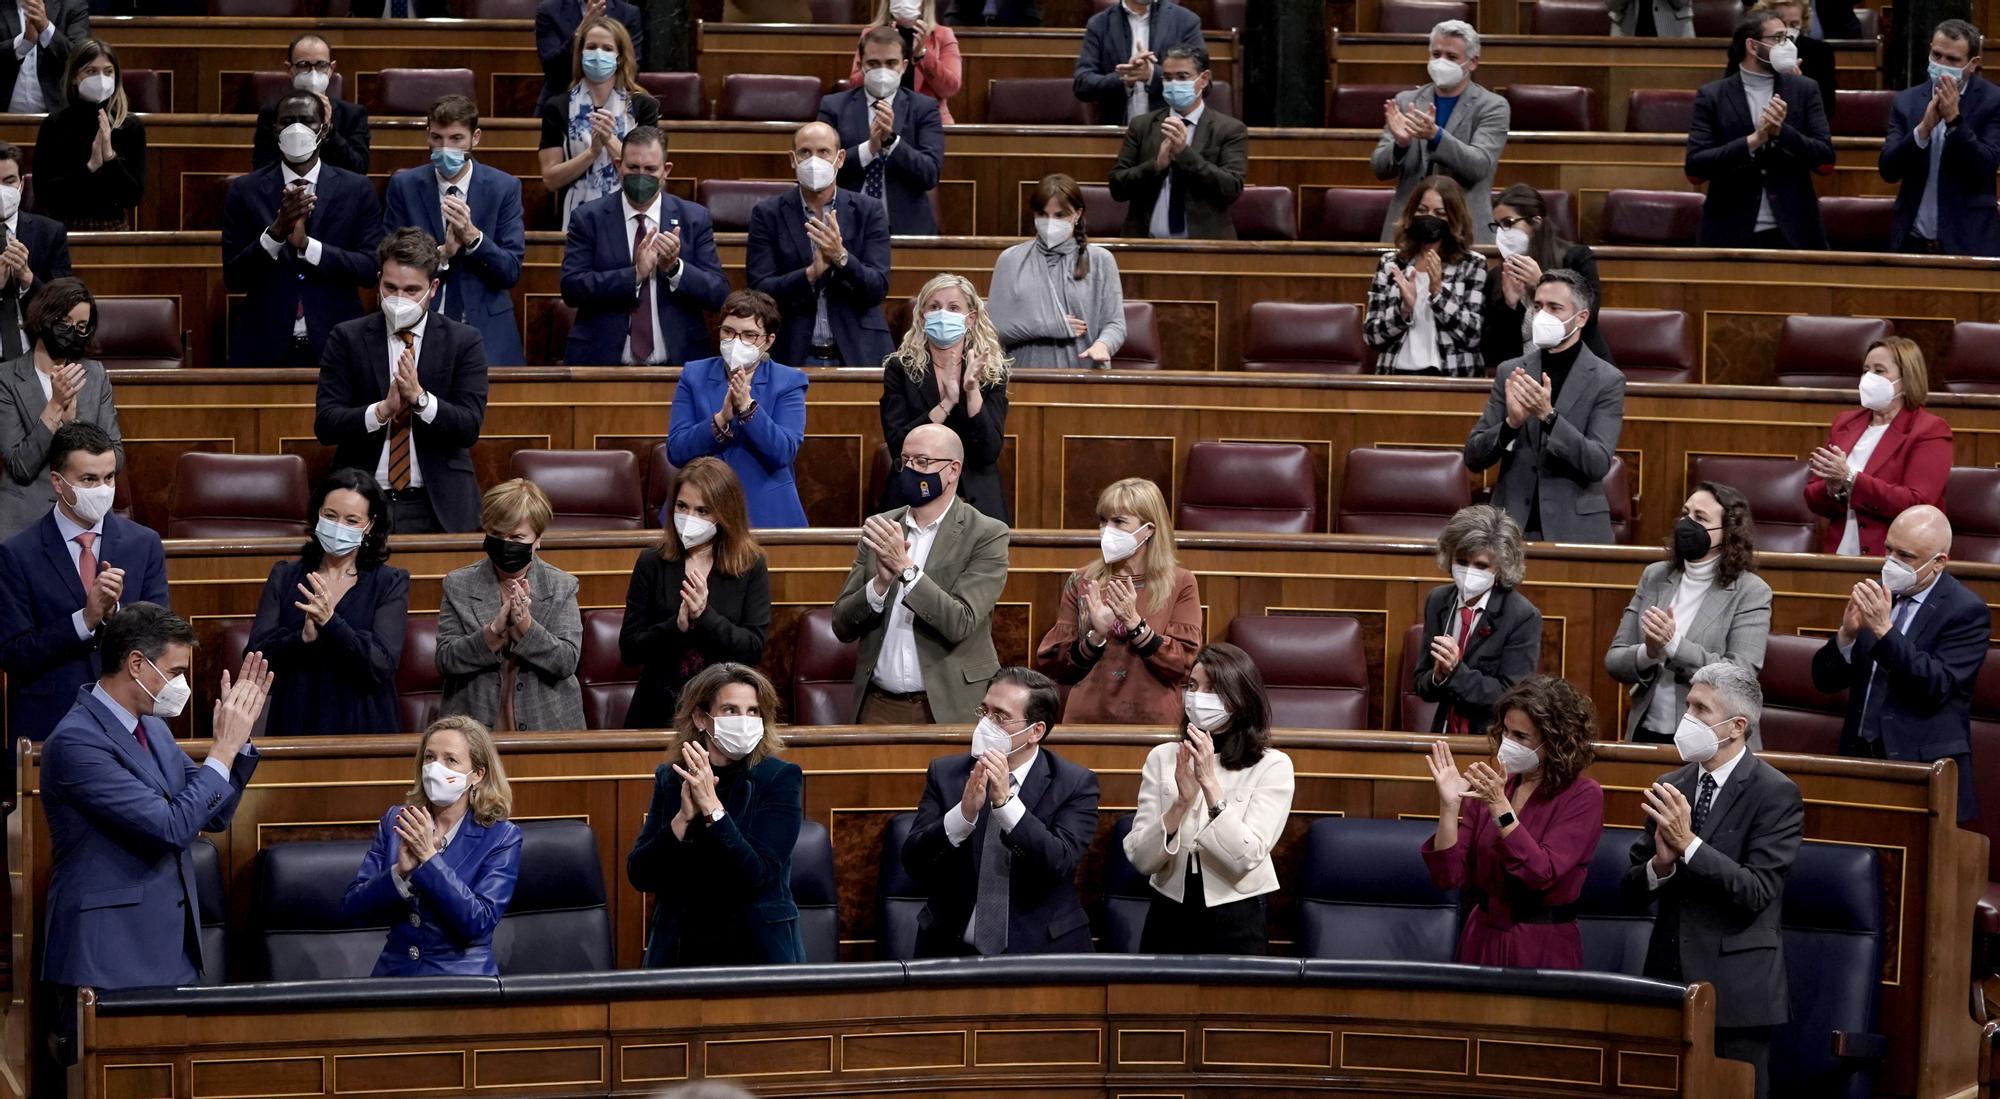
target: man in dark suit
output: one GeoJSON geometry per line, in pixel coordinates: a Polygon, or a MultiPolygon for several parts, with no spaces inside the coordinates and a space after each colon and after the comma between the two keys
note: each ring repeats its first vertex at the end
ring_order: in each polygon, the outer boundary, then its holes
{"type": "Polygon", "coordinates": [[[970,755],[954,754],[932,761],[917,814],[900,856],[907,871],[926,890],[927,904],[919,919],[915,953],[920,957],[1087,952],[1094,950],[1087,917],[1074,883],[1078,862],[1096,833],[1099,796],[1098,776],[1040,746],[1055,729],[1060,703],[1056,685],[1043,674],[1020,667],[1000,668],[987,686],[970,755]]]}
{"type": "Polygon", "coordinates": [[[0,222],[6,229],[0,236],[0,296],[0,359],[13,359],[27,351],[29,343],[25,330],[26,312],[40,288],[55,279],[68,277],[72,270],[66,228],[60,221],[20,209],[24,181],[21,163],[21,150],[10,142],[0,141],[0,222]]]}
{"type": "Polygon", "coordinates": [[[1811,176],[1836,160],[1818,87],[1802,76],[1774,71],[1770,54],[1789,39],[1783,19],[1766,10],[1742,19],[1729,47],[1732,60],[1741,58],[1739,72],[1701,87],[1690,124],[1684,170],[1691,179],[1708,182],[1697,241],[1705,247],[1825,249],[1826,240],[1811,176]]]}
{"type": "MultiPolygon", "coordinates": [[[[1837,112],[1838,81],[1836,60],[1832,47],[1819,35],[1808,35],[1804,0],[1777,0],[1766,5],[1784,21],[1794,54],[1780,46],[1773,65],[1779,71],[1801,76],[1813,82],[1819,90],[1821,104],[1830,125],[1837,112]]],[[[1724,75],[1729,76],[1739,71],[1741,60],[1737,57],[1726,67],[1724,75]]],[[[1859,37],[1858,27],[1854,35],[1835,35],[1831,37],[1859,37]]],[[[1745,10],[1759,5],[1754,2],[1744,5],[1745,10]]],[[[1829,9],[1842,6],[1834,3],[1829,9]]],[[[1847,20],[1855,19],[1850,13],[1847,20]]]]}
{"type": "Polygon", "coordinates": [[[440,287],[431,302],[431,309],[480,331],[490,365],[522,365],[526,358],[510,291],[519,280],[526,250],[519,178],[474,160],[473,153],[481,139],[477,105],[468,97],[447,94],[434,104],[428,116],[429,160],[423,165],[397,172],[389,181],[385,231],[418,226],[441,243],[440,287]]]}
{"type": "Polygon", "coordinates": [[[1936,507],[1922,504],[1902,511],[1888,528],[1881,580],[1863,579],[1853,587],[1838,630],[1815,655],[1812,667],[1815,688],[1828,693],[1848,691],[1848,708],[1839,742],[1841,755],[1921,762],[1954,759],[1959,777],[1958,819],[1962,822],[1978,817],[1970,742],[1970,706],[1974,686],[1989,651],[1991,616],[1985,601],[1945,570],[1953,533],[1947,517],[1936,507]]]}
{"type": "Polygon", "coordinates": [[[1608,544],[1615,541],[1602,482],[1610,468],[1622,430],[1624,375],[1585,347],[1580,336],[1596,304],[1590,285],[1572,270],[1545,271],[1535,290],[1534,351],[1498,367],[1486,407],[1464,445],[1464,461],[1475,472],[1500,464],[1501,474],[1490,501],[1513,516],[1527,540],[1608,544]]]}
{"type": "Polygon", "coordinates": [[[644,17],[638,6],[625,0],[540,0],[534,16],[536,48],[546,78],[540,105],[567,94],[573,82],[571,76],[575,34],[581,24],[595,18],[608,16],[624,26],[632,41],[635,56],[641,60],[640,68],[644,70],[645,46],[644,17]]]}
{"type": "Polygon", "coordinates": [[[0,4],[0,34],[12,48],[0,48],[0,102],[5,102],[7,113],[40,115],[63,107],[68,98],[63,79],[73,46],[91,33],[87,0],[19,0],[0,4]]]}
{"type": "Polygon", "coordinates": [[[1642,794],[1647,825],[1634,846],[1621,888],[1628,903],[1638,909],[1657,900],[1658,906],[1643,975],[1677,984],[1707,982],[1716,990],[1716,1054],[1756,1066],[1756,1095],[1762,1099],[1769,1087],[1769,1044],[1773,1028],[1790,1018],[1781,926],[1783,884],[1800,844],[1804,813],[1802,797],[1792,781],[1748,750],[1746,741],[1761,712],[1762,693],[1754,673],[1723,660],[1695,672],[1675,743],[1687,765],[1669,773],[1642,794]]]}
{"type": "Polygon", "coordinates": [[[843,187],[885,204],[892,234],[937,235],[938,227],[929,199],[938,182],[945,144],[937,100],[902,86],[902,75],[910,64],[909,43],[893,25],[874,28],[863,36],[859,47],[864,85],[822,97],[818,119],[836,128],[846,153],[836,181],[843,187]]]}
{"type": "Polygon", "coordinates": [[[561,272],[562,299],[578,312],[567,339],[564,361],[572,365],[685,363],[715,354],[715,342],[704,311],[719,309],[731,289],[714,245],[711,219],[706,209],[664,191],[672,163],[666,160],[666,134],[657,127],[641,126],[626,134],[618,162],[622,191],[578,206],[570,219],[561,272]]]}
{"type": "Polygon", "coordinates": [[[1079,101],[1093,106],[1097,124],[1124,125],[1165,106],[1158,60],[1174,45],[1203,46],[1201,18],[1173,0],[1123,0],[1089,17],[1073,76],[1073,93],[1079,101]]]}
{"type": "Polygon", "coordinates": [[[1993,179],[2000,166],[2000,89],[1980,75],[1981,34],[1968,21],[1953,19],[1940,22],[1930,41],[1930,75],[1924,82],[1896,94],[1878,171],[1886,181],[1899,184],[1890,247],[1897,252],[2000,257],[2000,213],[1996,213],[1993,179]]]}
{"type": "Polygon", "coordinates": [[[378,250],[380,311],[336,326],[328,339],[316,396],[315,435],[321,444],[337,447],[333,468],[353,467],[371,472],[389,497],[395,533],[471,532],[479,530],[480,490],[468,449],[479,439],[488,397],[488,370],[478,330],[428,310],[428,299],[438,291],[438,244],[421,230],[404,228],[384,238],[378,250]]]}
{"type": "MultiPolygon", "coordinates": [[[[318,33],[306,32],[293,39],[287,54],[287,65],[294,89],[317,96],[331,119],[331,126],[320,145],[319,154],[325,163],[365,176],[369,170],[371,137],[368,110],[357,103],[331,96],[331,83],[338,65],[331,57],[330,46],[318,33]]],[[[252,167],[261,168],[277,163],[282,159],[278,141],[277,102],[260,107],[252,152],[252,167]]]]}
{"type": "Polygon", "coordinates": [[[1113,199],[1129,203],[1122,235],[1166,239],[1237,239],[1230,209],[1242,192],[1247,174],[1248,131],[1243,122],[1207,108],[1204,97],[1210,82],[1207,52],[1200,46],[1173,46],[1160,62],[1168,105],[1131,122],[1109,184],[1113,199]]]}
{"type": "Polygon", "coordinates": [[[891,253],[887,216],[880,204],[838,187],[835,180],[847,154],[835,129],[824,122],[803,125],[793,137],[793,160],[800,188],[765,200],[753,208],[746,249],[746,272],[750,288],[769,294],[779,305],[785,320],[770,354],[773,360],[798,367],[880,363],[894,349],[881,304],[887,292],[891,253]]]}
{"type": "Polygon", "coordinates": [[[111,513],[119,458],[111,438],[99,427],[79,420],[56,429],[50,447],[50,481],[58,502],[50,513],[0,546],[0,666],[7,674],[9,761],[13,742],[21,737],[42,741],[75,703],[76,691],[96,680],[95,651],[98,627],[124,603],[168,603],[162,541],[153,531],[111,513]]]}
{"type": "Polygon", "coordinates": [[[317,95],[295,91],[279,101],[276,118],[285,161],[232,179],[226,197],[222,234],[223,273],[227,290],[245,297],[232,307],[228,361],[231,366],[315,366],[332,326],[361,315],[359,288],[376,280],[375,247],[383,235],[381,211],[373,186],[366,178],[323,162],[318,151],[328,131],[324,105],[317,95]]]}

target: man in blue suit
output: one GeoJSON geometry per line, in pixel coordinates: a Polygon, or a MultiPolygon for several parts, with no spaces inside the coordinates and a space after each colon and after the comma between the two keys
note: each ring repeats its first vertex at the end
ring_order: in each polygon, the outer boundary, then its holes
{"type": "Polygon", "coordinates": [[[1930,40],[1929,79],[1896,95],[1878,168],[1885,181],[1899,184],[1890,244],[1895,252],[2000,257],[2000,214],[1996,213],[1994,178],[2000,167],[2000,89],[1979,75],[1981,44],[1980,30],[1966,20],[1942,20],[1930,40]]]}
{"type": "Polygon", "coordinates": [[[58,427],[51,441],[49,475],[57,501],[53,511],[0,546],[0,668],[6,671],[10,762],[13,741],[24,736],[37,741],[45,739],[73,705],[78,688],[95,681],[98,671],[95,656],[98,627],[123,604],[147,602],[166,606],[168,598],[162,543],[157,533],[111,513],[119,457],[109,436],[98,426],[80,421],[58,427]]]}
{"type": "Polygon", "coordinates": [[[569,365],[680,364],[715,354],[715,347],[704,312],[719,308],[730,289],[716,253],[708,211],[663,191],[672,164],[666,160],[666,134],[656,126],[640,126],[626,134],[618,163],[622,191],[577,207],[570,220],[561,273],[562,300],[578,311],[565,347],[564,361],[569,365]]]}
{"type": "Polygon", "coordinates": [[[1099,124],[1122,126],[1166,106],[1158,61],[1172,45],[1204,46],[1200,16],[1172,0],[1123,0],[1090,16],[1073,74],[1073,93],[1078,100],[1093,107],[1099,124]]]}
{"type": "Polygon", "coordinates": [[[864,85],[821,98],[819,120],[835,127],[846,153],[836,182],[885,204],[892,234],[937,235],[938,229],[929,194],[937,187],[945,146],[937,100],[901,86],[903,73],[910,66],[909,43],[893,24],[868,31],[859,47],[864,85]]]}
{"type": "Polygon", "coordinates": [[[878,365],[894,348],[881,304],[887,292],[891,253],[887,217],[881,205],[837,186],[836,179],[847,155],[836,129],[823,122],[812,122],[794,132],[793,161],[800,186],[758,203],[753,209],[746,247],[746,274],[750,286],[776,299],[785,319],[771,353],[772,359],[804,367],[838,365],[878,365]]]}
{"type": "Polygon", "coordinates": [[[329,127],[321,98],[310,93],[295,91],[279,101],[275,119],[283,161],[232,179],[228,190],[222,230],[223,269],[226,289],[246,296],[232,308],[228,363],[232,366],[315,366],[331,327],[362,313],[359,288],[376,280],[374,250],[383,233],[380,204],[368,179],[323,162],[318,151],[329,127]]]}
{"type": "Polygon", "coordinates": [[[545,76],[545,83],[539,106],[566,95],[573,82],[571,76],[575,33],[582,23],[594,18],[608,16],[624,26],[632,41],[635,56],[641,59],[643,68],[645,37],[644,17],[636,5],[625,0],[541,0],[534,15],[536,48],[545,76]]]}
{"type": "Polygon", "coordinates": [[[422,228],[440,243],[440,285],[431,302],[431,310],[479,330],[489,365],[522,365],[526,359],[510,292],[519,279],[526,250],[519,178],[476,161],[472,154],[481,138],[477,105],[468,97],[447,94],[433,105],[428,118],[430,163],[395,173],[389,181],[385,232],[405,227],[422,228]]]}
{"type": "Polygon", "coordinates": [[[60,221],[20,209],[24,181],[21,150],[10,142],[0,141],[0,220],[6,231],[0,238],[0,298],[0,358],[13,359],[26,352],[29,344],[23,327],[28,306],[43,284],[72,274],[66,227],[60,221]]]}
{"type": "Polygon", "coordinates": [[[1824,692],[1848,691],[1848,709],[1839,744],[1843,756],[1926,762],[1951,757],[1958,767],[1960,822],[1978,816],[1969,739],[1971,695],[1989,648],[1991,617],[1985,602],[1945,571],[1953,531],[1943,512],[1922,504],[1901,512],[1888,529],[1881,581],[1865,579],[1855,585],[1838,630],[1815,655],[1812,668],[1815,687],[1824,692]]]}

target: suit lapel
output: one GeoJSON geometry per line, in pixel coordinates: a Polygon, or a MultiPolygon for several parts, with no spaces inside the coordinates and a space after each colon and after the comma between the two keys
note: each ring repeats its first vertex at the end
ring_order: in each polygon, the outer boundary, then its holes
{"type": "Polygon", "coordinates": [[[35,370],[32,352],[13,360],[12,369],[7,372],[6,380],[17,392],[17,405],[24,426],[38,418],[48,403],[41,393],[38,380],[34,377],[35,370]]]}
{"type": "Polygon", "coordinates": [[[479,622],[492,622],[498,613],[500,602],[499,590],[496,577],[489,562],[481,562],[471,592],[472,609],[479,622]]]}
{"type": "Polygon", "coordinates": [[[1722,118],[1724,135],[1730,138],[1747,135],[1754,129],[1749,116],[1749,107],[1740,73],[1727,77],[1719,95],[1718,109],[1722,118]]]}
{"type": "Polygon", "coordinates": [[[958,566],[957,546],[968,518],[969,507],[955,497],[940,521],[924,570],[938,585],[946,585],[956,579],[958,566]]]}
{"type": "Polygon", "coordinates": [[[1475,617],[1473,629],[1467,639],[1460,658],[1465,659],[1479,644],[1482,639],[1498,631],[1511,593],[1505,591],[1495,590],[1489,599],[1482,613],[1475,617]]]}
{"type": "MultiPolygon", "coordinates": [[[[122,724],[87,687],[79,688],[80,695],[86,702],[87,709],[126,767],[140,778],[166,795],[171,794],[166,785],[162,769],[156,758],[150,761],[141,752],[135,735],[126,731],[122,724]]],[[[149,732],[149,743],[156,738],[149,732]]],[[[159,749],[156,745],[153,749],[156,757],[159,749]]]]}
{"type": "MultiPolygon", "coordinates": [[[[449,389],[446,379],[442,377],[444,351],[441,346],[445,338],[444,327],[451,322],[440,316],[434,315],[426,321],[424,334],[417,347],[417,363],[419,380],[425,390],[431,392],[434,400],[449,389]]],[[[421,418],[415,418],[413,424],[422,424],[421,418]]]]}
{"type": "Polygon", "coordinates": [[[45,554],[56,575],[63,577],[65,589],[74,607],[82,608],[86,599],[77,565],[70,556],[52,511],[42,519],[42,541],[45,554]]]}
{"type": "Polygon", "coordinates": [[[1041,819],[1042,802],[1048,794],[1052,785],[1053,758],[1046,749],[1040,749],[1017,793],[1024,807],[1029,813],[1041,819]]]}
{"type": "Polygon", "coordinates": [[[1444,128],[1449,133],[1468,143],[1472,134],[1476,129],[1477,104],[1485,93],[1484,89],[1475,83],[1469,83],[1465,91],[1461,96],[1444,128]]]}
{"type": "Polygon", "coordinates": [[[476,868],[483,851],[485,837],[488,829],[479,823],[469,810],[458,832],[444,852],[444,857],[459,880],[469,886],[473,884],[472,873],[476,868]]]}
{"type": "Polygon", "coordinates": [[[392,367],[387,346],[388,336],[387,319],[378,311],[369,316],[363,330],[369,343],[364,360],[370,370],[376,393],[387,394],[391,385],[392,367]]]}
{"type": "Polygon", "coordinates": [[[1917,413],[1906,408],[1891,420],[1865,466],[1863,471],[1872,473],[1879,469],[1899,451],[1907,441],[1910,428],[1917,413]]]}
{"type": "MultiPolygon", "coordinates": [[[[784,224],[783,229],[791,246],[793,258],[810,258],[813,250],[804,228],[804,220],[807,214],[802,195],[796,188],[786,193],[780,207],[784,224]]],[[[850,229],[843,212],[841,217],[843,238],[850,229]]],[[[834,202],[837,207],[840,192],[836,189],[834,202]]],[[[805,262],[798,262],[797,266],[807,266],[805,262]]]]}
{"type": "MultiPolygon", "coordinates": [[[[1691,636],[1709,627],[1728,605],[1733,605],[1735,594],[1737,590],[1736,584],[1732,584],[1726,588],[1712,585],[1694,618],[1682,632],[1683,636],[1691,636]]],[[[1667,602],[1671,607],[1671,598],[1667,602]]]]}
{"type": "MultiPolygon", "coordinates": [[[[1737,766],[1727,782],[1716,793],[1714,802],[1704,822],[1707,835],[1701,837],[1707,843],[1707,836],[1716,835],[1727,822],[1729,816],[1743,801],[1743,795],[1748,786],[1757,780],[1756,769],[1762,764],[1755,755],[1746,750],[1745,757],[1737,766]]],[[[1691,804],[1696,800],[1690,797],[1691,804]]]]}
{"type": "Polygon", "coordinates": [[[1586,400],[1586,388],[1593,396],[1598,383],[1595,357],[1585,348],[1581,352],[1572,367],[1561,394],[1555,401],[1554,410],[1561,417],[1574,423],[1582,419],[1571,414],[1586,400]]]}

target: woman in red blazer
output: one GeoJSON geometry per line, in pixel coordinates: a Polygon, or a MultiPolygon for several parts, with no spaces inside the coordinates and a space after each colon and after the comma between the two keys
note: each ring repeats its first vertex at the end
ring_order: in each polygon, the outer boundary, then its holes
{"type": "Polygon", "coordinates": [[[1835,418],[1828,443],[1811,454],[1804,499],[1813,511],[1830,519],[1823,552],[1850,555],[1881,555],[1888,526],[1899,513],[1917,504],[1941,505],[1952,458],[1952,430],[1944,420],[1921,409],[1928,395],[1927,369],[1920,348],[1908,338],[1892,337],[1875,342],[1868,350],[1858,394],[1863,407],[1835,418]]]}

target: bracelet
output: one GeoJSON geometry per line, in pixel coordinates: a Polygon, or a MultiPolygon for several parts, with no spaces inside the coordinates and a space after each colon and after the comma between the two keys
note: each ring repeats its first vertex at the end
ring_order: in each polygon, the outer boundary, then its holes
{"type": "Polygon", "coordinates": [[[1211,821],[1219,817],[1224,810],[1224,806],[1218,805],[1211,805],[1209,808],[1209,817],[1211,821]]]}

